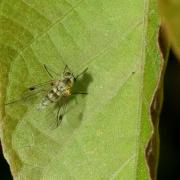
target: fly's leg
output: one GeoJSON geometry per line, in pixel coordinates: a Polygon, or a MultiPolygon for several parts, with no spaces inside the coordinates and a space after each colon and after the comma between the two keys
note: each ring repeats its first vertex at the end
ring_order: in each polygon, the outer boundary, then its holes
{"type": "Polygon", "coordinates": [[[65,74],[65,72],[70,71],[68,72],[72,72],[67,64],[66,64],[64,68],[63,74],[65,74]]]}
{"type": "Polygon", "coordinates": [[[52,74],[53,73],[54,74],[57,76],[61,76],[53,70],[48,67],[46,67],[48,66],[44,64],[44,66],[43,64],[44,68],[49,76],[52,78],[54,78],[52,74]],[[52,73],[51,73],[51,72],[52,72],[52,73]]]}
{"type": "Polygon", "coordinates": [[[75,77],[75,81],[76,80],[81,76],[85,74],[88,69],[87,67],[86,69],[85,69],[75,77]]]}
{"type": "Polygon", "coordinates": [[[63,74],[65,74],[67,71],[71,73],[74,79],[75,79],[75,77],[68,65],[66,64],[64,68],[63,74]]]}
{"type": "Polygon", "coordinates": [[[86,70],[87,72],[88,68],[85,69],[75,77],[68,65],[66,63],[63,74],[66,74],[64,73],[68,71],[71,72],[75,80],[76,80],[81,76],[86,73],[86,70]]]}
{"type": "MultiPolygon", "coordinates": [[[[88,95],[88,93],[84,92],[75,92],[70,95],[88,95]]],[[[75,98],[76,104],[78,103],[77,100],[76,96],[75,98]]]]}
{"type": "Polygon", "coordinates": [[[63,73],[64,75],[66,71],[66,69],[69,69],[68,66],[69,65],[65,65],[63,73]]]}

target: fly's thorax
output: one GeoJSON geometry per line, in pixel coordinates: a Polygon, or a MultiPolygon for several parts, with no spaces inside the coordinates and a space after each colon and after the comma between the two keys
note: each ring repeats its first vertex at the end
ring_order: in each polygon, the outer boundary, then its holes
{"type": "Polygon", "coordinates": [[[59,80],[59,82],[58,80],[54,87],[54,89],[55,87],[57,91],[63,92],[65,89],[66,84],[62,81],[59,80]]]}
{"type": "Polygon", "coordinates": [[[63,83],[64,83],[66,87],[68,87],[72,88],[74,83],[74,78],[65,78],[63,79],[63,83]]]}
{"type": "Polygon", "coordinates": [[[64,79],[63,81],[65,85],[65,88],[63,92],[63,96],[70,96],[71,94],[72,89],[74,82],[74,77],[72,78],[69,79],[69,78],[64,79]]]}
{"type": "Polygon", "coordinates": [[[57,81],[55,86],[53,87],[57,89],[54,89],[54,93],[58,94],[58,93],[63,96],[69,96],[71,95],[71,91],[74,83],[74,77],[71,73],[69,76],[64,76],[62,79],[62,80],[57,81]]]}
{"type": "Polygon", "coordinates": [[[70,96],[71,94],[71,89],[72,88],[68,87],[63,91],[63,96],[70,96]]]}

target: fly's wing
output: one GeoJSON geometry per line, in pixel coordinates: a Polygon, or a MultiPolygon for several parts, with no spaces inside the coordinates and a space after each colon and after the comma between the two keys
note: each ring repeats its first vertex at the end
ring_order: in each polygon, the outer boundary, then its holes
{"type": "Polygon", "coordinates": [[[27,101],[31,99],[36,96],[40,95],[42,96],[48,92],[52,85],[53,85],[54,81],[48,81],[40,84],[38,84],[31,86],[23,91],[20,97],[9,101],[6,103],[4,104],[7,105],[8,105],[23,101],[27,101]]]}
{"type": "Polygon", "coordinates": [[[48,124],[48,128],[52,130],[57,128],[59,125],[60,127],[60,125],[63,120],[65,113],[66,115],[67,109],[67,103],[68,97],[61,97],[59,101],[55,104],[53,104],[51,108],[50,106],[47,110],[47,113],[48,111],[46,118],[47,116],[48,124]]]}

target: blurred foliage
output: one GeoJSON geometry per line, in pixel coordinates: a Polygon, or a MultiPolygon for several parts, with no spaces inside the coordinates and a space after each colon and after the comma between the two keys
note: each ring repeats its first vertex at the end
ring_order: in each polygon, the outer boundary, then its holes
{"type": "Polygon", "coordinates": [[[179,58],[180,60],[180,1],[178,0],[158,0],[159,6],[160,16],[161,14],[162,25],[165,29],[167,34],[167,36],[169,40],[172,44],[173,49],[179,58]]]}

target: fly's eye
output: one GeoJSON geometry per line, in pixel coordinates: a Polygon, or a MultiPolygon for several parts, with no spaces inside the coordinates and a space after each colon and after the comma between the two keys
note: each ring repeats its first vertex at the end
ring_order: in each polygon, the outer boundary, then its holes
{"type": "Polygon", "coordinates": [[[66,72],[65,75],[66,76],[70,76],[72,74],[70,72],[66,72]]]}

